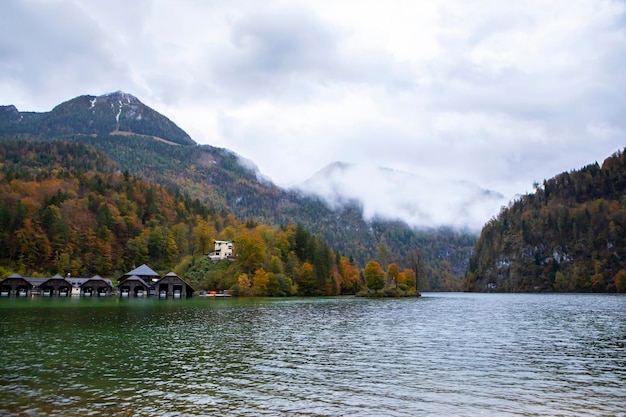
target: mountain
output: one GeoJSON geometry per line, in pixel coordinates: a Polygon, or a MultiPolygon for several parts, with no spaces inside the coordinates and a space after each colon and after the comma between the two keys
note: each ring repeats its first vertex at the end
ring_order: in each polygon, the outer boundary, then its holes
{"type": "Polygon", "coordinates": [[[144,104],[132,95],[119,91],[97,97],[88,95],[80,96],[59,105],[50,111],[45,113],[21,112],[14,106],[0,106],[0,130],[4,135],[11,134],[27,134],[43,137],[62,137],[79,134],[88,135],[126,135],[130,134],[143,135],[181,145],[195,145],[194,141],[183,130],[170,120],[144,104]]]}
{"type": "Polygon", "coordinates": [[[520,198],[485,225],[475,247],[465,281],[466,289],[474,291],[497,291],[626,292],[626,153],[618,152],[605,160],[601,166],[595,163],[574,171],[562,173],[553,178],[536,185],[536,192],[520,198]]]}
{"type": "MultiPolygon", "coordinates": [[[[339,254],[352,257],[361,267],[374,258],[385,265],[395,261],[402,267],[408,267],[413,259],[419,259],[423,274],[420,289],[458,290],[476,239],[476,233],[447,227],[414,228],[400,221],[370,216],[362,202],[355,199],[339,206],[329,205],[327,200],[299,189],[285,190],[262,178],[254,166],[231,151],[206,145],[199,146],[172,122],[140,103],[136,98],[121,92],[96,97],[81,96],[61,104],[48,113],[20,112],[12,106],[0,106],[0,139],[28,141],[55,141],[62,140],[83,143],[92,147],[111,159],[121,171],[150,182],[157,183],[178,191],[224,215],[231,213],[252,225],[256,223],[278,225],[298,224],[324,241],[339,254]]],[[[429,198],[430,204],[436,204],[436,197],[429,198]]]]}
{"type": "MultiPolygon", "coordinates": [[[[182,194],[121,172],[118,166],[104,154],[85,144],[66,141],[29,142],[13,140],[0,142],[0,279],[14,272],[50,276],[57,273],[84,276],[99,274],[116,279],[139,264],[148,263],[162,274],[174,270],[189,281],[196,290],[230,290],[238,294],[271,296],[355,294],[362,287],[358,267],[346,258],[336,254],[324,243],[301,227],[294,225],[283,227],[245,222],[228,213],[221,213],[182,194]],[[236,240],[237,262],[226,260],[215,263],[205,255],[214,248],[213,240],[236,240]]],[[[410,287],[416,281],[405,279],[403,294],[416,294],[410,287]]]]}
{"type": "Polygon", "coordinates": [[[441,227],[469,228],[477,233],[484,224],[484,219],[489,218],[494,207],[505,205],[507,201],[502,194],[482,188],[468,181],[454,181],[438,178],[426,178],[402,171],[360,164],[351,164],[335,162],[322,169],[312,177],[297,187],[301,191],[319,197],[336,210],[348,204],[356,204],[362,207],[366,219],[378,218],[396,220],[403,219],[409,226],[418,228],[441,227]],[[363,183],[362,178],[367,178],[366,186],[357,186],[363,183]],[[416,202],[415,195],[424,197],[416,202]],[[445,197],[439,193],[446,193],[445,197]]]}

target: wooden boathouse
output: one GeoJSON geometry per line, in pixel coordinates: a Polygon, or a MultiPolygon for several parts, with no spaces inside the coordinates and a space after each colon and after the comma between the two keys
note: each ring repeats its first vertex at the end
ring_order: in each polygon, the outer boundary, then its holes
{"type": "Polygon", "coordinates": [[[0,295],[3,296],[15,295],[22,296],[26,296],[32,294],[33,284],[25,278],[18,274],[14,273],[0,282],[0,295]]]}
{"type": "Polygon", "coordinates": [[[145,264],[127,273],[118,280],[118,286],[121,297],[138,297],[157,296],[160,298],[187,298],[192,296],[195,290],[175,273],[171,272],[162,277],[145,264]]]}
{"type": "Polygon", "coordinates": [[[56,295],[59,296],[67,296],[72,294],[72,284],[58,274],[45,280],[38,285],[41,295],[48,296],[56,295]]]}
{"type": "Polygon", "coordinates": [[[97,295],[100,296],[107,296],[112,294],[113,286],[111,280],[96,276],[89,278],[65,278],[59,275],[48,278],[41,278],[23,277],[18,274],[13,274],[8,277],[0,281],[0,296],[28,296],[32,295],[51,296],[58,296],[63,297],[72,295],[87,296],[97,295]]]}

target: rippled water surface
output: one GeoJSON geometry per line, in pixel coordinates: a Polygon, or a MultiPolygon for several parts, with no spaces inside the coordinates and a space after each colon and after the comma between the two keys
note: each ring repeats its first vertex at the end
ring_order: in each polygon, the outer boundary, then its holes
{"type": "Polygon", "coordinates": [[[296,299],[191,299],[187,300],[0,298],[0,415],[40,416],[230,416],[420,416],[425,415],[626,416],[626,296],[585,295],[426,294],[419,299],[300,298],[296,299]]]}

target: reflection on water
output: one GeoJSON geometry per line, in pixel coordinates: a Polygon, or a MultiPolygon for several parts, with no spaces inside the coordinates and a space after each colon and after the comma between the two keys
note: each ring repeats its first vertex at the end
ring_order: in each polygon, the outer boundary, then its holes
{"type": "Polygon", "coordinates": [[[138,300],[113,298],[101,299],[0,299],[0,415],[59,416],[107,415],[112,416],[193,416],[216,415],[257,416],[340,416],[499,415],[539,416],[544,415],[626,415],[626,296],[598,295],[427,294],[420,299],[376,300],[350,298],[138,300]]]}

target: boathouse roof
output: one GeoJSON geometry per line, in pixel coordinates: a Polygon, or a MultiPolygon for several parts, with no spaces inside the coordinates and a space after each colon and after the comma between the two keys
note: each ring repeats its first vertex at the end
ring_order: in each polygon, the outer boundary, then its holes
{"type": "Polygon", "coordinates": [[[138,276],[134,275],[132,275],[124,280],[124,282],[136,281],[142,283],[144,286],[149,287],[149,286],[143,279],[138,276]]]}
{"type": "Polygon", "coordinates": [[[34,287],[38,287],[39,286],[45,282],[51,279],[52,278],[41,278],[25,277],[21,277],[24,279],[34,287]]]}
{"type": "Polygon", "coordinates": [[[66,279],[72,286],[77,287],[78,287],[88,280],[90,278],[69,277],[71,278],[66,278],[66,279]]]}
{"type": "Polygon", "coordinates": [[[172,271],[164,275],[162,279],[157,282],[167,281],[171,281],[174,280],[186,285],[188,293],[189,292],[194,292],[195,290],[191,285],[181,278],[175,273],[172,271]]]}
{"type": "Polygon", "coordinates": [[[97,275],[93,277],[88,279],[87,279],[80,285],[81,287],[92,286],[97,285],[95,286],[100,286],[104,285],[107,286],[111,288],[113,287],[112,281],[109,279],[105,279],[97,275]]]}
{"type": "Polygon", "coordinates": [[[131,271],[125,274],[127,276],[154,276],[159,277],[161,276],[145,264],[144,264],[139,267],[138,267],[131,271]]]}

